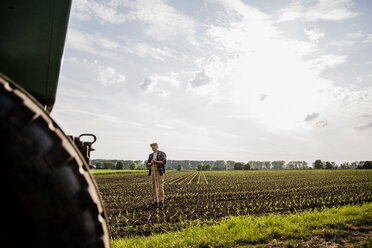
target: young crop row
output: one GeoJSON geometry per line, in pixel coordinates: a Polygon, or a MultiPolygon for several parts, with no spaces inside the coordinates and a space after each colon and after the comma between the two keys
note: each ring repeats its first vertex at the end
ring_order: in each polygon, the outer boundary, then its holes
{"type": "Polygon", "coordinates": [[[139,234],[148,235],[155,232],[161,232],[178,229],[184,227],[193,221],[201,221],[206,222],[216,220],[231,215],[256,215],[273,212],[294,212],[306,209],[323,208],[337,205],[354,204],[372,201],[372,172],[366,170],[348,171],[313,171],[232,171],[198,172],[192,171],[167,173],[165,183],[166,202],[164,208],[154,208],[150,206],[152,197],[151,178],[144,174],[122,175],[101,175],[96,177],[106,207],[113,236],[123,236],[131,234],[139,234]]]}

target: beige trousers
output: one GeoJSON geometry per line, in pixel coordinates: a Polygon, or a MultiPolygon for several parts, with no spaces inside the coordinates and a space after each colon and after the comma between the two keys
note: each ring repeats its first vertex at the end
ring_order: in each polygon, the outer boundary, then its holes
{"type": "Polygon", "coordinates": [[[153,189],[154,199],[153,197],[154,202],[164,202],[164,175],[160,176],[160,173],[158,168],[155,164],[151,166],[151,175],[153,187],[153,189]],[[158,194],[158,198],[157,196],[158,194]]]}

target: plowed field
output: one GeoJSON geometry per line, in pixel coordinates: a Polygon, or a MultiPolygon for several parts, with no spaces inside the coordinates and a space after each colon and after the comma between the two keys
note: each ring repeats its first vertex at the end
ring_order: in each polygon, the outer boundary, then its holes
{"type": "Polygon", "coordinates": [[[145,174],[95,175],[96,179],[105,204],[113,237],[120,237],[132,234],[142,235],[177,230],[195,221],[206,222],[217,220],[230,215],[258,215],[273,212],[293,212],[308,209],[319,208],[350,204],[355,204],[372,201],[372,170],[309,170],[305,171],[217,171],[199,172],[195,171],[175,172],[168,172],[165,176],[165,187],[166,201],[163,208],[150,207],[152,197],[151,178],[145,174]]]}

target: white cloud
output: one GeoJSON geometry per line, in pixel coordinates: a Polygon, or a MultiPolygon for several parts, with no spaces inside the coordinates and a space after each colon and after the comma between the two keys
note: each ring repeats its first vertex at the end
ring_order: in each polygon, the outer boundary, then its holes
{"type": "Polygon", "coordinates": [[[332,41],[325,44],[328,47],[346,47],[351,46],[356,43],[354,42],[356,41],[348,40],[334,40],[336,41],[332,41]]]}
{"type": "Polygon", "coordinates": [[[304,120],[306,121],[310,121],[319,117],[319,113],[311,113],[313,114],[308,114],[305,118],[304,120]]]}
{"type": "Polygon", "coordinates": [[[148,92],[152,90],[156,84],[157,83],[157,79],[151,76],[147,77],[142,81],[144,82],[141,82],[139,86],[144,92],[148,92]]]}
{"type": "Polygon", "coordinates": [[[353,18],[360,14],[349,9],[353,6],[352,0],[316,0],[312,1],[298,0],[292,0],[292,2],[289,6],[284,8],[280,10],[280,14],[278,20],[280,22],[298,20],[308,22],[315,22],[320,20],[327,21],[341,21],[353,18]]]}
{"type": "Polygon", "coordinates": [[[105,49],[116,49],[120,48],[120,44],[118,42],[110,40],[101,36],[96,34],[96,37],[93,38],[98,38],[98,41],[96,42],[99,42],[100,46],[105,49]]]}
{"type": "Polygon", "coordinates": [[[367,119],[368,119],[372,117],[372,113],[363,113],[359,116],[367,119]]]}
{"type": "Polygon", "coordinates": [[[324,33],[321,33],[319,29],[316,26],[312,25],[308,27],[307,27],[304,31],[310,41],[315,42],[319,42],[319,39],[324,36],[324,33]]]}
{"type": "Polygon", "coordinates": [[[76,1],[72,1],[71,12],[71,16],[78,19],[78,20],[87,21],[91,19],[91,15],[92,15],[90,8],[90,0],[74,0],[76,1]]]}
{"type": "Polygon", "coordinates": [[[224,117],[224,118],[235,119],[248,120],[253,118],[254,116],[251,114],[237,113],[239,114],[229,114],[225,116],[224,117]]]}
{"type": "Polygon", "coordinates": [[[126,78],[125,76],[116,72],[114,68],[106,66],[99,66],[98,69],[98,76],[97,80],[103,85],[105,86],[117,84],[125,82],[126,78]]]}
{"type": "Polygon", "coordinates": [[[114,116],[106,114],[95,113],[90,111],[88,111],[81,109],[77,109],[72,106],[64,105],[63,106],[59,106],[57,110],[58,112],[76,117],[77,116],[80,118],[97,120],[104,121],[113,122],[117,122],[118,120],[118,118],[114,116]]]}
{"type": "Polygon", "coordinates": [[[348,38],[353,39],[357,39],[363,37],[363,35],[362,31],[358,31],[358,32],[349,33],[345,36],[348,38]]]}
{"type": "Polygon", "coordinates": [[[126,18],[127,18],[125,14],[119,13],[117,9],[119,5],[117,1],[113,0],[104,4],[93,0],[72,0],[72,6],[71,15],[76,18],[83,21],[91,20],[92,17],[96,18],[100,23],[105,24],[107,23],[112,24],[119,24],[125,22],[126,18]]]}
{"type": "Polygon", "coordinates": [[[163,89],[156,89],[155,92],[156,93],[160,96],[163,97],[167,97],[169,93],[169,92],[163,89]]]}
{"type": "Polygon", "coordinates": [[[154,0],[150,1],[146,0],[128,1],[121,1],[113,0],[103,3],[93,0],[78,0],[73,1],[72,10],[72,16],[83,21],[91,20],[93,18],[97,19],[102,24],[121,24],[128,21],[138,20],[146,24],[144,31],[146,35],[150,36],[160,41],[172,39],[185,40],[192,44],[197,44],[195,37],[195,30],[196,22],[191,18],[178,12],[175,8],[169,5],[163,0],[154,0]]]}
{"type": "Polygon", "coordinates": [[[139,20],[148,25],[145,28],[145,34],[154,38],[161,41],[172,39],[179,39],[186,40],[192,44],[196,43],[194,35],[195,31],[195,26],[196,24],[194,20],[180,13],[174,8],[161,0],[154,0],[150,1],[144,0],[138,0],[129,14],[131,18],[139,20]]]}
{"type": "Polygon", "coordinates": [[[362,131],[367,129],[372,128],[372,122],[369,123],[365,125],[359,126],[358,126],[354,128],[355,130],[362,131]]]}
{"type": "Polygon", "coordinates": [[[145,77],[145,79],[138,86],[142,89],[144,93],[154,93],[160,96],[164,97],[168,96],[169,92],[169,87],[171,86],[175,87],[179,86],[180,83],[177,78],[177,74],[173,72],[169,74],[171,75],[160,75],[154,74],[150,76],[145,77]]]}
{"type": "Polygon", "coordinates": [[[103,123],[116,123],[120,125],[120,126],[131,127],[139,128],[144,126],[144,124],[140,122],[124,120],[121,120],[118,116],[114,116],[109,114],[104,113],[100,113],[95,109],[96,113],[89,110],[77,109],[76,107],[68,105],[64,105],[62,106],[57,106],[57,108],[53,111],[60,113],[60,114],[69,115],[73,117],[74,119],[99,121],[103,123]]]}
{"type": "MultiPolygon", "coordinates": [[[[210,52],[214,53],[205,57],[199,58],[193,63],[199,68],[195,71],[191,72],[188,77],[188,85],[190,92],[196,95],[205,96],[209,96],[209,103],[216,103],[226,98],[219,93],[221,84],[221,80],[223,80],[227,73],[228,69],[231,65],[228,64],[228,60],[225,56],[213,49],[210,52]]],[[[211,39],[210,44],[215,49],[215,43],[219,43],[211,39]]],[[[226,51],[226,48],[220,47],[221,51],[226,51]]]]}
{"type": "Polygon", "coordinates": [[[317,72],[319,73],[324,71],[324,70],[338,66],[345,63],[347,59],[347,57],[345,56],[340,56],[331,54],[328,54],[320,56],[319,57],[315,59],[309,60],[309,63],[312,69],[317,72]]]}
{"type": "Polygon", "coordinates": [[[260,94],[260,99],[258,100],[263,101],[269,96],[265,94],[260,94]]]}
{"type": "Polygon", "coordinates": [[[197,88],[208,84],[213,80],[207,75],[206,74],[204,69],[201,69],[203,70],[194,73],[194,78],[189,81],[189,85],[193,88],[197,88]]]}
{"type": "Polygon", "coordinates": [[[75,57],[66,57],[68,58],[63,58],[63,60],[68,62],[73,63],[77,61],[77,58],[75,57]]]}
{"type": "Polygon", "coordinates": [[[108,58],[115,59],[119,59],[116,53],[111,50],[113,50],[120,47],[120,44],[104,37],[98,33],[91,34],[82,32],[72,28],[69,28],[67,33],[66,48],[97,55],[108,58]]]}
{"type": "Polygon", "coordinates": [[[333,103],[322,110],[323,112],[327,111],[326,115],[328,119],[332,119],[332,125],[337,125],[344,130],[348,129],[352,130],[353,126],[363,126],[368,115],[364,115],[372,112],[372,88],[368,87],[360,89],[356,89],[355,87],[351,86],[344,86],[342,87],[336,87],[329,91],[324,93],[326,97],[332,99],[333,103]]]}
{"type": "Polygon", "coordinates": [[[174,54],[175,52],[169,49],[163,49],[157,48],[145,43],[139,42],[141,43],[130,44],[126,44],[123,49],[125,52],[129,53],[134,54],[141,57],[151,57],[159,60],[163,62],[165,62],[167,58],[173,57],[174,59],[175,55],[174,54]]]}
{"type": "Polygon", "coordinates": [[[166,1],[160,0],[146,1],[148,0],[128,1],[121,1],[113,0],[103,3],[93,0],[79,0],[73,1],[72,10],[72,16],[82,21],[90,20],[93,18],[97,19],[102,24],[121,24],[127,21],[139,20],[147,25],[144,28],[145,34],[161,41],[177,38],[185,40],[192,44],[196,44],[194,35],[196,22],[193,19],[180,13],[173,7],[167,4],[166,1]]]}
{"type": "Polygon", "coordinates": [[[372,43],[372,34],[368,34],[367,36],[363,41],[363,43],[372,43]]]}
{"type": "Polygon", "coordinates": [[[156,124],[154,125],[158,128],[167,129],[174,129],[174,127],[168,125],[160,124],[156,124]]]}
{"type": "Polygon", "coordinates": [[[126,15],[120,13],[119,14],[114,5],[113,7],[105,5],[92,1],[91,9],[95,12],[96,16],[97,17],[104,23],[116,24],[120,24],[126,21],[126,15]]]}
{"type": "Polygon", "coordinates": [[[325,120],[319,120],[321,121],[317,121],[314,125],[315,127],[322,128],[328,126],[328,122],[325,120]]]}
{"type": "Polygon", "coordinates": [[[178,73],[172,72],[171,71],[170,75],[156,75],[156,77],[159,82],[163,82],[167,84],[169,84],[173,86],[179,86],[180,84],[180,82],[177,77],[178,77],[178,73]]]}
{"type": "Polygon", "coordinates": [[[99,33],[93,33],[93,34],[82,32],[71,27],[68,31],[66,46],[67,48],[100,56],[111,59],[120,60],[121,58],[119,55],[120,52],[130,53],[140,57],[151,57],[161,61],[165,62],[167,58],[176,58],[175,52],[169,49],[165,50],[157,48],[145,43],[137,43],[133,44],[124,41],[123,44],[105,37],[99,33]]]}

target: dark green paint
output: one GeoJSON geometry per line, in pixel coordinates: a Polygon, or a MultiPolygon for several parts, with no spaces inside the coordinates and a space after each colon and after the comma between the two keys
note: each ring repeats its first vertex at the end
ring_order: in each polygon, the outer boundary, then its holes
{"type": "Polygon", "coordinates": [[[50,108],[54,105],[62,58],[71,4],[71,0],[0,0],[0,72],[4,74],[21,86],[37,99],[42,104],[50,108]]]}

